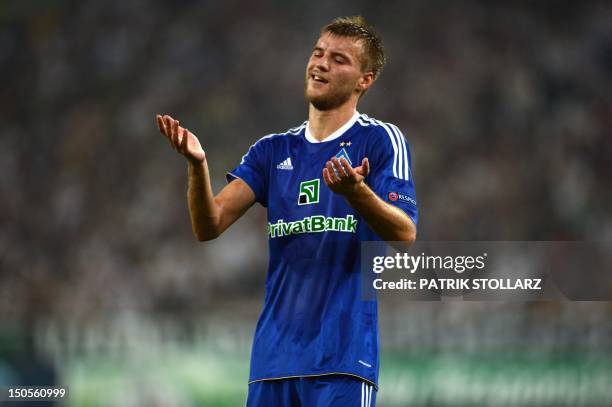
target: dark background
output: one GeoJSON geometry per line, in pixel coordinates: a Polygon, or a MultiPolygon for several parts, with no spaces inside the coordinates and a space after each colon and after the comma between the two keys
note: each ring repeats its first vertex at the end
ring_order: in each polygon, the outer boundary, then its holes
{"type": "MultiPolygon", "coordinates": [[[[198,136],[207,154],[215,191],[224,186],[224,175],[259,137],[300,124],[308,117],[302,93],[305,65],[320,28],[336,16],[361,14],[380,31],[389,60],[383,74],[358,107],[360,112],[399,125],[410,143],[420,215],[419,240],[566,240],[609,241],[612,237],[612,163],[612,4],[602,1],[522,1],[322,2],[288,1],[161,2],[141,0],[0,2],[0,383],[63,383],[73,387],[72,404],[113,405],[112,390],[124,386],[123,397],[134,405],[236,405],[243,402],[250,341],[261,304],[267,259],[264,209],[255,207],[217,241],[199,244],[191,234],[186,203],[186,165],[156,130],[155,113],[170,113],[198,136]],[[168,366],[174,362],[178,373],[194,363],[189,381],[168,366]],[[149,398],[135,390],[139,385],[158,390],[149,398]],[[213,386],[202,378],[225,378],[213,386]]],[[[388,362],[382,366],[380,405],[459,405],[434,399],[440,390],[434,373],[418,395],[405,391],[424,372],[447,372],[445,355],[461,377],[515,365],[500,362],[500,355],[519,355],[518,372],[564,372],[581,384],[609,383],[612,372],[611,307],[607,302],[485,303],[407,302],[381,307],[381,335],[388,362]],[[492,362],[483,368],[478,354],[484,349],[492,362]]],[[[507,386],[470,401],[469,405],[546,405],[507,386]]],[[[582,388],[550,374],[552,405],[580,405],[583,401],[566,397],[563,388],[582,388]]],[[[612,400],[609,390],[595,396],[596,405],[612,400]]],[[[470,379],[488,383],[489,374],[470,379]]]]}

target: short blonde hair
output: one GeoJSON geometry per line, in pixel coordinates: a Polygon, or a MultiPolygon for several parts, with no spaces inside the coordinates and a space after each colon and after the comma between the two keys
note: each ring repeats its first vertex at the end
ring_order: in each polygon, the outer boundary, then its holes
{"type": "Polygon", "coordinates": [[[364,18],[360,16],[352,16],[350,17],[340,17],[335,19],[321,29],[321,34],[328,33],[339,36],[355,38],[362,41],[363,45],[363,53],[364,57],[361,61],[363,71],[372,71],[375,79],[379,76],[385,64],[385,57],[382,42],[380,38],[371,26],[367,24],[364,18]]]}

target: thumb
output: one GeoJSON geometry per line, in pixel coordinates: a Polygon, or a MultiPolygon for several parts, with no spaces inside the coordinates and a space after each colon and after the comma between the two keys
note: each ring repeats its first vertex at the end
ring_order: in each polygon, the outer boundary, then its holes
{"type": "Polygon", "coordinates": [[[367,157],[365,157],[362,161],[362,174],[365,178],[366,177],[368,176],[370,172],[370,168],[369,161],[367,157]]]}

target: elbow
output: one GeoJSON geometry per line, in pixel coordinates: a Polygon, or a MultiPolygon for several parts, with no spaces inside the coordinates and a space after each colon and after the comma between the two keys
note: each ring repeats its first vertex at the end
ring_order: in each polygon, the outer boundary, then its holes
{"type": "Polygon", "coordinates": [[[417,233],[416,227],[410,221],[410,225],[403,231],[402,232],[400,238],[398,239],[402,242],[408,247],[410,246],[416,241],[417,233]]]}
{"type": "Polygon", "coordinates": [[[192,217],[191,222],[192,230],[193,234],[197,240],[201,242],[213,240],[220,236],[223,230],[220,223],[220,219],[217,217],[192,217]]]}
{"type": "Polygon", "coordinates": [[[201,242],[214,240],[215,239],[220,236],[220,232],[218,230],[210,229],[202,230],[198,230],[194,229],[193,231],[196,239],[201,242]]]}
{"type": "Polygon", "coordinates": [[[409,244],[411,244],[411,245],[416,241],[417,235],[416,230],[413,230],[410,235],[409,240],[409,244]]]}
{"type": "Polygon", "coordinates": [[[208,234],[204,235],[204,234],[200,235],[196,235],[196,239],[201,242],[210,241],[215,239],[219,236],[218,235],[208,234]]]}
{"type": "Polygon", "coordinates": [[[416,230],[413,228],[407,228],[409,229],[399,231],[392,237],[391,241],[388,242],[396,251],[401,252],[407,251],[416,239],[416,230]]]}
{"type": "Polygon", "coordinates": [[[412,245],[416,240],[417,236],[417,229],[416,225],[412,219],[408,219],[408,224],[406,236],[406,240],[405,240],[408,245],[412,245]]]}
{"type": "Polygon", "coordinates": [[[400,240],[405,244],[408,246],[412,245],[416,240],[416,230],[412,229],[403,233],[400,240]]]}

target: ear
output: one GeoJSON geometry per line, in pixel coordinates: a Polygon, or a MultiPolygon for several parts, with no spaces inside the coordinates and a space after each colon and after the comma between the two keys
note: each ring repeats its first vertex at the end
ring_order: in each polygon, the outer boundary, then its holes
{"type": "Polygon", "coordinates": [[[357,89],[362,93],[366,91],[374,82],[375,80],[373,72],[370,71],[363,74],[360,78],[357,85],[357,89]]]}

